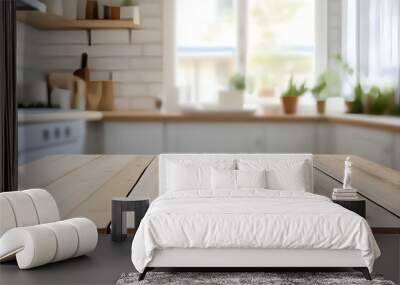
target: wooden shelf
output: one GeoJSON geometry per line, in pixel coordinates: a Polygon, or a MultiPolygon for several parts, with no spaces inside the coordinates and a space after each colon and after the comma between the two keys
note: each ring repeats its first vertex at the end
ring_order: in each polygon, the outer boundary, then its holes
{"type": "Polygon", "coordinates": [[[35,11],[17,11],[17,21],[19,21],[32,26],[35,28],[43,30],[65,30],[84,29],[88,30],[95,29],[138,29],[139,25],[135,24],[133,20],[69,20],[57,15],[35,11]]]}

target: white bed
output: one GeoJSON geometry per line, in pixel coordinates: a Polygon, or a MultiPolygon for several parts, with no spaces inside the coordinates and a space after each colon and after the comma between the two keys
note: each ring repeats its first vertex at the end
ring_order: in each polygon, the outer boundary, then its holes
{"type": "Polygon", "coordinates": [[[158,267],[241,267],[351,267],[364,269],[363,273],[368,278],[374,262],[380,253],[367,222],[359,216],[333,203],[327,198],[313,194],[312,155],[308,154],[286,155],[274,154],[168,154],[160,156],[160,197],[154,201],[140,225],[132,245],[132,262],[143,278],[148,269],[158,267]],[[264,173],[267,181],[265,186],[259,185],[264,173]],[[231,175],[235,184],[231,187],[231,175]],[[208,172],[211,167],[212,175],[208,172]]]}

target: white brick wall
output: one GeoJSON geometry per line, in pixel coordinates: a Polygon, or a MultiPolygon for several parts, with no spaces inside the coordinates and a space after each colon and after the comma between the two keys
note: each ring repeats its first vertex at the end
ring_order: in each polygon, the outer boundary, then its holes
{"type": "Polygon", "coordinates": [[[93,30],[91,34],[92,38],[92,43],[93,45],[100,44],[129,44],[130,42],[130,31],[128,30],[93,30]]]}
{"type": "Polygon", "coordinates": [[[86,51],[89,56],[88,66],[91,71],[91,80],[115,80],[115,90],[117,106],[131,106],[125,102],[132,96],[158,95],[161,90],[163,55],[162,44],[163,0],[140,0],[141,16],[141,28],[137,30],[92,30],[91,34],[92,46],[88,45],[89,38],[87,31],[41,31],[36,40],[38,44],[37,54],[40,59],[40,69],[45,72],[58,71],[64,71],[71,72],[79,67],[81,54],[86,51]]]}

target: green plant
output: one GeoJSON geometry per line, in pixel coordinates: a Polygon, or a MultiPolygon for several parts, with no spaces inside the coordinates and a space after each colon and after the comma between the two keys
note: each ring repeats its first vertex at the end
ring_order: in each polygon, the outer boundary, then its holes
{"type": "Polygon", "coordinates": [[[285,97],[289,96],[296,97],[304,95],[308,90],[307,86],[306,88],[306,83],[304,82],[299,86],[296,85],[293,81],[293,77],[291,77],[287,88],[283,93],[282,96],[285,97]]]}
{"type": "Polygon", "coordinates": [[[392,111],[392,115],[399,116],[400,116],[400,103],[398,104],[397,104],[394,106],[392,111]]]}
{"type": "Polygon", "coordinates": [[[351,75],[352,75],[354,71],[350,66],[343,58],[339,53],[333,57],[333,62],[329,68],[319,76],[318,83],[325,82],[325,86],[318,95],[318,100],[325,100],[330,97],[340,97],[343,90],[343,88],[346,84],[350,84],[351,75]]]}
{"type": "Polygon", "coordinates": [[[232,76],[229,81],[229,85],[232,90],[244,91],[246,88],[246,81],[245,77],[241,74],[236,74],[232,76]]]}
{"type": "Polygon", "coordinates": [[[382,90],[377,86],[373,86],[368,93],[367,97],[368,103],[368,109],[369,113],[376,115],[382,115],[388,113],[392,113],[394,106],[395,90],[391,88],[387,88],[382,90]]]}
{"type": "Polygon", "coordinates": [[[362,87],[360,82],[358,82],[356,86],[354,88],[354,100],[351,108],[350,113],[357,114],[362,114],[364,111],[363,98],[365,97],[365,93],[362,87]]]}
{"type": "Polygon", "coordinates": [[[137,5],[137,1],[135,0],[121,0],[121,6],[135,6],[137,5]]]}
{"type": "Polygon", "coordinates": [[[318,101],[324,100],[321,98],[321,94],[324,90],[326,88],[327,84],[324,78],[320,76],[317,83],[311,90],[312,93],[318,101]]]}

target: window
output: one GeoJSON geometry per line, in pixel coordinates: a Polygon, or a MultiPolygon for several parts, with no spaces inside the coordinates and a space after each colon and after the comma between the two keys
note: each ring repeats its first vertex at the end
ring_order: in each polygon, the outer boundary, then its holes
{"type": "Polygon", "coordinates": [[[179,87],[183,103],[210,103],[214,102],[219,90],[228,80],[229,76],[235,72],[237,51],[236,14],[236,1],[232,0],[177,0],[176,6],[177,8],[176,39],[177,65],[176,76],[177,86],[179,87]]]}
{"type": "Polygon", "coordinates": [[[180,92],[181,103],[195,104],[200,103],[216,103],[218,96],[218,92],[226,87],[230,76],[238,72],[244,73],[249,82],[249,90],[253,98],[259,96],[278,96],[286,85],[289,79],[293,75],[297,81],[307,80],[311,85],[315,77],[315,53],[316,49],[315,30],[315,10],[316,0],[176,0],[176,29],[175,38],[176,60],[175,80],[180,92]]]}
{"type": "Polygon", "coordinates": [[[279,93],[286,86],[292,74],[297,81],[307,80],[310,84],[314,79],[315,31],[314,0],[250,0],[248,10],[248,37],[247,60],[247,74],[253,82],[255,92],[260,94],[269,96],[279,93]]]}
{"type": "Polygon", "coordinates": [[[346,59],[356,67],[357,76],[364,85],[370,86],[374,85],[394,87],[398,87],[400,78],[400,48],[399,44],[400,22],[400,2],[397,0],[345,0],[345,19],[344,44],[343,48],[346,59]]]}

